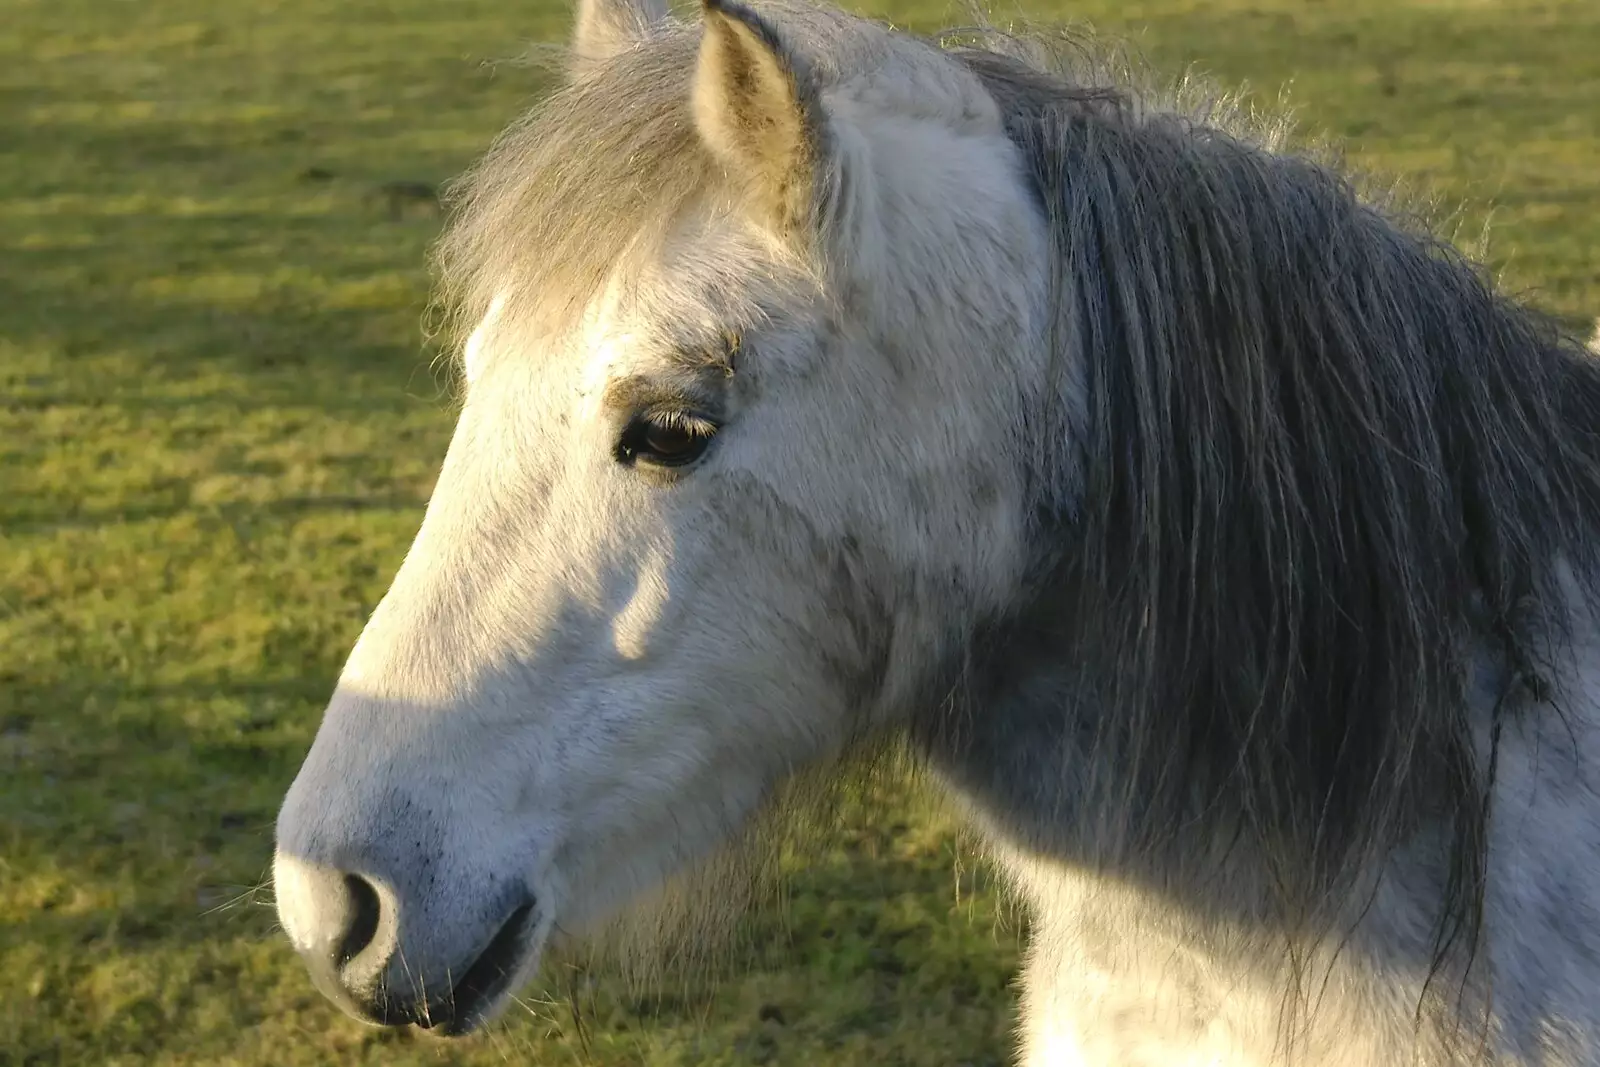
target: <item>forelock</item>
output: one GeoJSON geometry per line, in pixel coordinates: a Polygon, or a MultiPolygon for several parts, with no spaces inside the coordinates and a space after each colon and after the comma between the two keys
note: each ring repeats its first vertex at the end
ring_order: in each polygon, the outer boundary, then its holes
{"type": "Polygon", "coordinates": [[[596,295],[619,273],[656,255],[679,221],[697,207],[713,208],[728,196],[725,179],[694,133],[687,96],[699,36],[687,27],[671,26],[649,44],[617,55],[591,76],[560,87],[498,138],[483,159],[453,186],[454,218],[435,251],[446,346],[457,351],[498,295],[504,299],[503,322],[537,315],[548,330],[573,326],[596,295]]]}
{"type": "MultiPolygon", "coordinates": [[[[498,137],[484,157],[451,186],[452,220],[435,251],[439,340],[444,351],[458,353],[498,297],[501,324],[539,322],[544,332],[573,328],[598,293],[619,275],[655,261],[687,218],[711,219],[738,211],[737,187],[705,147],[695,128],[690,99],[701,35],[698,24],[668,20],[647,40],[591,68],[584,77],[563,83],[498,137]]],[[[903,35],[834,9],[778,0],[758,5],[779,26],[788,44],[807,59],[807,74],[821,90],[867,74],[937,69],[937,43],[903,35]]],[[[952,62],[947,71],[977,88],[968,73],[952,62]]]]}

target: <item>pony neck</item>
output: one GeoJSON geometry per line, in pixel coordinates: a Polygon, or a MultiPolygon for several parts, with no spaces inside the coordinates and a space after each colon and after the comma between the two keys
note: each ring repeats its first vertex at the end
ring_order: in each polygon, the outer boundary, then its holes
{"type": "MultiPolygon", "coordinates": [[[[1296,1063],[1322,1066],[1477,1062],[1487,1040],[1501,1063],[1540,1062],[1551,1020],[1518,1014],[1531,1004],[1564,1013],[1563,1026],[1600,1025],[1591,986],[1546,970],[1538,942],[1577,941],[1589,958],[1600,959],[1600,928],[1571,929],[1570,914],[1600,914],[1600,884],[1582,878],[1532,892],[1524,872],[1600,869],[1600,829],[1589,814],[1600,787],[1600,721],[1590,695],[1600,689],[1600,642],[1589,610],[1572,609],[1569,646],[1551,657],[1551,687],[1539,701],[1524,695],[1504,721],[1497,749],[1481,942],[1440,954],[1437,924],[1451,874],[1445,822],[1423,823],[1402,843],[1285,905],[1269,856],[1243,834],[1227,805],[1197,806],[1179,826],[1156,827],[1115,788],[1122,769],[1108,761],[1096,712],[1077,698],[1084,674],[1050,649],[1048,621],[1034,615],[984,645],[997,651],[969,672],[954,714],[914,725],[913,736],[936,774],[966,808],[1029,914],[1030,940],[1024,998],[1023,1063],[1029,1067],[1066,1063],[1279,1064],[1290,1042],[1296,1063]]],[[[1466,659],[1464,690],[1479,753],[1489,753],[1495,703],[1506,690],[1509,669],[1486,637],[1466,659]]]]}

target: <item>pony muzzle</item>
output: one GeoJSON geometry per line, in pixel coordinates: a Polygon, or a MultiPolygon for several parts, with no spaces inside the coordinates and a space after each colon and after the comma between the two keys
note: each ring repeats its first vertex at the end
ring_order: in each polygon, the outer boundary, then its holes
{"type": "Polygon", "coordinates": [[[409,948],[403,936],[406,902],[381,880],[280,854],[274,867],[281,912],[293,943],[317,989],[344,1012],[361,1021],[380,1026],[415,1026],[446,1037],[466,1035],[493,1016],[516,984],[537,948],[539,911],[531,894],[519,893],[492,911],[500,918],[479,934],[476,948],[440,967],[438,959],[418,958],[438,954],[409,948]]]}

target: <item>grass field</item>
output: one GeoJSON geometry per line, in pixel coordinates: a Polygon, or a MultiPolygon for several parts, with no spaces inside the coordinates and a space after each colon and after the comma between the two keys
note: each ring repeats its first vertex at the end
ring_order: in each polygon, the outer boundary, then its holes
{"type": "MultiPolygon", "coordinates": [[[[359,1027],[325,1006],[278,935],[263,892],[276,806],[305,751],[342,658],[415,531],[452,418],[420,338],[427,247],[439,223],[420,211],[394,222],[367,194],[382,181],[443,179],[460,170],[541,88],[528,69],[492,62],[565,32],[565,7],[498,0],[276,0],[228,5],[211,0],[5,0],[0,18],[0,1064],[301,1064],[323,1063],[1003,1064],[1019,935],[938,823],[897,804],[850,821],[829,853],[795,871],[787,916],[754,931],[770,951],[709,1005],[595,990],[585,1036],[560,1000],[536,1001],[490,1035],[457,1045],[359,1027]]],[[[1575,324],[1600,312],[1600,4],[1582,0],[1075,0],[1054,11],[1130,37],[1157,63],[1250,82],[1270,104],[1286,81],[1307,125],[1347,140],[1356,161],[1466,203],[1461,232],[1475,238],[1493,209],[1489,258],[1508,284],[1575,324]]],[[[883,0],[872,10],[922,29],[961,20],[955,8],[883,0]]]]}

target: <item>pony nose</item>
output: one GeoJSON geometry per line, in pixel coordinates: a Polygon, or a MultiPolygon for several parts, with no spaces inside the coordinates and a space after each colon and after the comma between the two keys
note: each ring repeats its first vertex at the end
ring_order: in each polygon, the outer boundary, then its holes
{"type": "Polygon", "coordinates": [[[398,899],[380,883],[362,875],[281,854],[277,858],[275,873],[279,910],[294,947],[306,964],[316,987],[347,1012],[368,1021],[387,1023],[406,1020],[390,1020],[391,1008],[382,979],[398,947],[398,899]]]}

